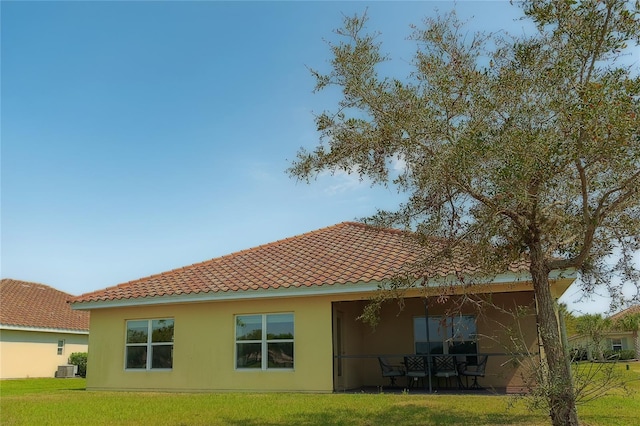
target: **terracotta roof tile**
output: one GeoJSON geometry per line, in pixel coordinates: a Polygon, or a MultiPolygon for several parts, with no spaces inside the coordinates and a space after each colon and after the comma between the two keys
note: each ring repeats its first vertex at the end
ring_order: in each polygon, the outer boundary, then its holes
{"type": "Polygon", "coordinates": [[[617,313],[613,315],[609,318],[615,321],[628,315],[631,315],[640,314],[640,305],[634,305],[617,313]]]}
{"type": "Polygon", "coordinates": [[[12,279],[1,279],[0,284],[0,324],[13,326],[26,327],[60,329],[89,331],[89,312],[72,310],[68,302],[73,296],[45,285],[37,283],[20,281],[12,279]]]}
{"type": "MultiPolygon", "coordinates": [[[[424,251],[401,231],[393,229],[381,229],[358,223],[345,222],[339,224],[192,265],[132,281],[76,297],[73,302],[109,301],[149,297],[218,292],[237,292],[264,289],[307,287],[350,283],[375,282],[391,278],[408,262],[415,262],[424,251]]],[[[472,272],[476,269],[458,261],[442,264],[436,275],[445,276],[457,272],[472,272]]],[[[524,265],[514,265],[512,271],[521,270],[524,265]]],[[[460,259],[464,257],[458,253],[453,256],[460,259]]]]}

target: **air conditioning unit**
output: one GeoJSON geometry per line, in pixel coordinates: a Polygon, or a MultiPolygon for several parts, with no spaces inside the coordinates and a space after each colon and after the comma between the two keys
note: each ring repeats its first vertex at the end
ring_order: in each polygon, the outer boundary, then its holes
{"type": "Polygon", "coordinates": [[[63,366],[58,366],[58,368],[56,372],[55,377],[60,378],[72,378],[76,376],[78,367],[77,365],[61,365],[63,366]]]}

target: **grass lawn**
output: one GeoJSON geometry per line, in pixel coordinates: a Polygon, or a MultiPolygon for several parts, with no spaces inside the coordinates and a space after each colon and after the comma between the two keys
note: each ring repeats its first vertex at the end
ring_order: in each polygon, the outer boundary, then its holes
{"type": "MultiPolygon", "coordinates": [[[[523,401],[507,396],[475,395],[355,394],[228,393],[199,394],[128,392],[86,392],[84,379],[26,379],[22,380],[5,380],[0,383],[0,425],[45,425],[52,424],[73,425],[77,424],[120,425],[154,424],[159,425],[409,425],[544,425],[549,423],[545,413],[529,411],[523,401]]],[[[579,408],[580,419],[587,425],[616,425],[625,426],[640,423],[640,363],[635,362],[627,372],[624,364],[620,365],[621,372],[631,381],[628,386],[632,395],[619,393],[601,398],[579,408]]]]}

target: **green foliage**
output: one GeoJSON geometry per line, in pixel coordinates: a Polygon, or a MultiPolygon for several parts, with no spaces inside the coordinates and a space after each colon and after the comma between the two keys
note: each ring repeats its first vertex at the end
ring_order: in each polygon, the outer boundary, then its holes
{"type": "Polygon", "coordinates": [[[380,76],[379,65],[392,59],[381,53],[380,34],[366,32],[366,15],[345,18],[344,27],[336,32],[340,38],[329,44],[333,57],[329,72],[313,71],[320,91],[330,86],[341,89],[343,96],[336,106],[315,117],[321,143],[312,152],[303,147],[288,172],[293,176],[307,181],[321,171],[345,171],[384,185],[392,185],[410,197],[394,211],[381,211],[369,220],[379,225],[409,227],[430,237],[443,236],[454,245],[462,241],[473,243],[471,257],[487,271],[503,271],[506,265],[535,248],[543,252],[545,269],[579,268],[585,291],[601,284],[610,290],[618,304],[622,284],[610,279],[612,271],[619,271],[623,280],[633,284],[640,282],[632,257],[627,255],[640,247],[640,142],[640,79],[635,68],[623,64],[637,61],[637,50],[620,51],[640,39],[638,5],[620,0],[569,2],[534,0],[519,2],[528,17],[538,24],[539,32],[525,36],[469,34],[454,12],[426,20],[410,37],[417,44],[413,73],[407,76],[380,76]],[[615,246],[623,252],[619,263],[611,265],[607,258],[615,246]]]}
{"type": "Polygon", "coordinates": [[[577,318],[573,313],[568,311],[567,306],[563,304],[559,304],[559,310],[563,316],[566,329],[567,336],[571,336],[577,333],[576,328],[576,324],[577,318]]]}
{"type": "Polygon", "coordinates": [[[464,245],[465,251],[485,275],[500,273],[527,254],[540,314],[540,332],[546,355],[549,405],[554,424],[578,424],[569,369],[560,338],[549,283],[549,270],[579,269],[584,290],[591,293],[597,284],[608,288],[614,305],[620,302],[623,284],[640,285],[640,274],[632,256],[640,247],[640,79],[635,68],[622,62],[622,53],[631,56],[629,63],[637,62],[638,50],[622,51],[640,40],[640,3],[621,0],[526,0],[517,3],[538,28],[537,33],[521,36],[469,33],[453,12],[425,20],[423,28],[416,26],[411,38],[417,46],[411,75],[398,77],[379,75],[380,64],[391,59],[382,54],[378,33],[366,33],[366,15],[345,18],[343,28],[336,31],[339,41],[329,44],[333,56],[329,72],[313,71],[319,91],[331,86],[341,88],[343,97],[332,110],[322,112],[315,119],[321,142],[312,152],[302,148],[288,172],[293,176],[307,181],[321,171],[345,171],[384,185],[392,185],[408,195],[408,201],[393,211],[380,211],[370,220],[378,225],[411,228],[423,236],[422,241],[435,247],[433,237],[440,237],[441,258],[425,259],[413,265],[414,276],[432,278],[455,246],[464,245]],[[607,259],[616,248],[622,255],[614,266],[607,259]],[[610,280],[613,273],[619,273],[621,281],[610,280]]]}
{"type": "Polygon", "coordinates": [[[591,355],[595,360],[604,361],[607,357],[603,349],[603,345],[607,333],[615,329],[614,324],[609,318],[605,318],[600,314],[587,314],[576,318],[576,332],[588,336],[590,340],[586,347],[587,351],[592,351],[591,355]]]}
{"type": "Polygon", "coordinates": [[[626,331],[640,331],[640,312],[635,314],[629,314],[622,317],[616,320],[612,325],[615,330],[626,331]]]}
{"type": "Polygon", "coordinates": [[[78,375],[82,377],[86,377],[86,373],[88,353],[86,352],[75,352],[70,355],[68,362],[73,365],[78,365],[78,375]]]}
{"type": "Polygon", "coordinates": [[[576,331],[581,334],[586,334],[592,337],[596,336],[600,341],[604,334],[612,329],[613,325],[610,319],[603,317],[602,314],[587,314],[576,318],[576,331]]]}
{"type": "Polygon", "coordinates": [[[615,351],[617,350],[608,349],[603,352],[604,360],[629,360],[635,358],[635,352],[632,350],[623,350],[615,351]]]}
{"type": "Polygon", "coordinates": [[[630,360],[636,358],[635,352],[633,350],[627,349],[625,349],[619,352],[619,360],[630,360]]]}
{"type": "Polygon", "coordinates": [[[570,349],[570,358],[571,362],[575,362],[588,360],[588,352],[587,348],[583,347],[575,347],[570,349]]]}

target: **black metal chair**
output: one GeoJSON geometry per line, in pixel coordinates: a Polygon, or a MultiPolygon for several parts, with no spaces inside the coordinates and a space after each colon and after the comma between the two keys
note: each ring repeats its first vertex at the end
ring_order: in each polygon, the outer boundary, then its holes
{"type": "Polygon", "coordinates": [[[390,386],[395,386],[396,385],[395,381],[397,377],[402,377],[406,375],[405,368],[401,365],[395,365],[390,363],[387,359],[382,357],[378,357],[378,358],[382,373],[382,376],[390,379],[390,386]]]}
{"type": "Polygon", "coordinates": [[[483,387],[479,385],[478,381],[478,377],[485,377],[486,366],[488,359],[487,355],[477,356],[477,365],[471,365],[465,362],[459,365],[460,371],[460,375],[465,377],[466,387],[468,389],[483,389],[483,387]],[[469,377],[473,377],[473,381],[470,387],[468,382],[469,377]]]}
{"type": "Polygon", "coordinates": [[[438,379],[442,378],[446,379],[447,385],[450,388],[450,378],[455,377],[457,382],[458,387],[460,383],[458,379],[459,374],[456,362],[456,357],[449,355],[443,355],[434,357],[434,377],[438,378],[438,379]]]}
{"type": "Polygon", "coordinates": [[[421,380],[424,387],[424,379],[430,374],[427,368],[426,357],[424,356],[404,356],[404,362],[406,369],[406,374],[408,382],[408,387],[411,388],[414,384],[418,384],[421,380]]]}

